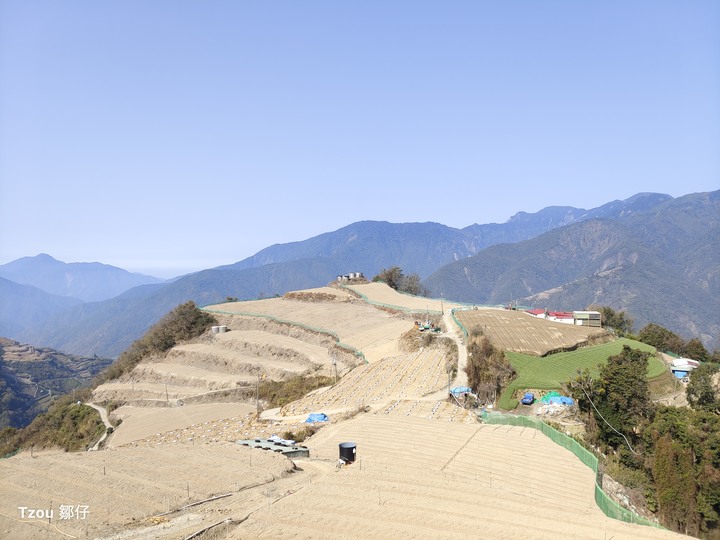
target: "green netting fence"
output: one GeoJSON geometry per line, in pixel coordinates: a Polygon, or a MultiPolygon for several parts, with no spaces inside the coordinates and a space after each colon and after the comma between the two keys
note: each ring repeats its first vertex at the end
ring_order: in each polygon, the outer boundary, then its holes
{"type": "Polygon", "coordinates": [[[211,313],[260,318],[266,319],[281,324],[298,327],[316,333],[324,334],[330,336],[335,342],[336,346],[345,349],[361,359],[367,364],[368,362],[364,354],[353,346],[341,342],[340,338],[334,331],[305,324],[297,321],[287,320],[270,315],[258,313],[234,311],[229,311],[214,309],[203,307],[202,310],[211,313]]]}
{"type": "MultiPolygon", "coordinates": [[[[406,307],[383,303],[369,299],[366,295],[351,286],[341,285],[342,288],[348,289],[360,296],[363,301],[371,305],[411,313],[427,313],[435,315],[442,315],[443,311],[433,310],[412,309],[406,307]]],[[[455,323],[461,330],[466,338],[468,337],[468,331],[455,314],[456,311],[461,311],[474,309],[479,304],[465,304],[457,302],[451,302],[455,305],[463,305],[467,307],[454,308],[450,308],[450,313],[452,318],[455,323]]],[[[400,291],[395,291],[401,294],[415,298],[423,298],[400,291]]],[[[435,301],[443,301],[438,299],[431,299],[435,301]]],[[[494,306],[479,306],[482,307],[496,307],[494,306]]]]}
{"type": "Polygon", "coordinates": [[[535,428],[540,431],[558,445],[570,451],[596,474],[595,491],[594,497],[597,505],[606,516],[626,522],[664,529],[660,525],[638,515],[622,506],[606,494],[602,489],[602,476],[599,472],[597,457],[573,438],[553,428],[544,422],[536,418],[517,415],[510,415],[494,412],[483,411],[480,416],[484,423],[535,428]]]}
{"type": "MultiPolygon", "coordinates": [[[[414,309],[396,305],[384,303],[372,300],[363,293],[348,285],[341,285],[341,287],[347,289],[360,296],[363,301],[371,305],[408,313],[426,313],[436,315],[442,315],[442,312],[437,310],[421,309],[414,309]]],[[[399,291],[395,291],[401,294],[414,298],[424,298],[399,291]]]]}
{"type": "Polygon", "coordinates": [[[458,326],[462,331],[465,338],[468,338],[469,334],[466,328],[457,317],[455,314],[456,309],[452,309],[451,312],[451,316],[453,320],[458,326]]]}

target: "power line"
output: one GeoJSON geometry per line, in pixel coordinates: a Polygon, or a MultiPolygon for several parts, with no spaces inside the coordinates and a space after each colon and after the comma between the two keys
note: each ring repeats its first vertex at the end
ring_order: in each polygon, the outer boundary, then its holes
{"type": "Polygon", "coordinates": [[[604,417],[597,408],[587,393],[584,388],[580,387],[593,407],[600,417],[610,428],[624,439],[628,447],[633,454],[638,455],[638,453],[634,451],[629,442],[626,436],[613,427],[604,417]]]}

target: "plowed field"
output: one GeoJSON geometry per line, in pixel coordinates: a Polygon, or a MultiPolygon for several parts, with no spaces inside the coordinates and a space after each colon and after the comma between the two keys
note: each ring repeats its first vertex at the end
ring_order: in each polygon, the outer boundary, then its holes
{"type": "Polygon", "coordinates": [[[608,519],[595,505],[593,496],[594,474],[573,455],[533,429],[452,422],[378,412],[326,427],[307,442],[312,457],[295,461],[299,469],[291,473],[292,463],[280,455],[226,443],[191,444],[183,443],[121,448],[115,451],[76,454],[44,453],[32,459],[28,453],[0,462],[0,529],[7,538],[138,538],[178,539],[228,518],[231,522],[216,529],[217,538],[445,538],[456,536],[483,538],[558,538],[621,539],[680,538],[674,533],[608,519]],[[336,470],[339,442],[356,442],[356,463],[336,470]],[[21,520],[18,506],[55,509],[54,520],[21,520]],[[84,519],[58,519],[60,504],[87,506],[89,511],[84,519]],[[158,515],[218,495],[228,496],[164,515],[158,515]]]}
{"type": "Polygon", "coordinates": [[[604,329],[566,324],[540,319],[520,311],[497,309],[460,310],[455,312],[456,316],[471,334],[475,331],[481,331],[500,349],[518,352],[538,356],[542,356],[550,352],[587,343],[591,340],[597,340],[608,334],[604,329]]]}
{"type": "MultiPolygon", "coordinates": [[[[351,370],[352,354],[341,358],[347,371],[335,386],[312,394],[285,407],[278,418],[259,422],[245,405],[207,404],[149,409],[125,407],[119,412],[126,418],[114,434],[120,445],[99,452],[22,454],[0,461],[0,538],[180,539],[215,524],[207,538],[447,538],[455,536],[482,538],[679,538],[667,531],[623,523],[604,516],[594,503],[594,474],[574,456],[533,429],[478,424],[473,414],[445,399],[447,379],[443,354],[429,346],[414,354],[401,354],[397,339],[414,325],[408,316],[373,307],[348,292],[325,288],[277,299],[223,304],[213,307],[229,332],[207,336],[180,346],[154,363],[143,363],[122,380],[98,388],[98,397],[137,395],[139,402],[171,405],[171,395],[209,398],[247,380],[257,364],[274,378],[308,369],[329,373],[337,339],[362,351],[370,362],[351,370]],[[300,431],[307,412],[327,412],[332,421],[306,442],[311,456],[293,462],[279,454],[241,447],[229,441],[300,431]],[[357,462],[336,468],[339,442],[356,442],[357,462]],[[52,519],[23,518],[20,507],[55,511],[52,519]],[[60,505],[86,509],[87,515],[60,520],[60,505]],[[347,420],[332,411],[356,411],[366,404],[370,409],[347,420]]],[[[561,325],[542,334],[529,326],[514,326],[523,347],[538,349],[583,339],[596,330],[561,325]]],[[[451,306],[397,294],[382,284],[362,288],[371,300],[413,309],[446,310],[451,306]]],[[[468,316],[487,315],[476,322],[502,340],[503,330],[515,322],[541,322],[523,314],[479,309],[468,316]]]]}

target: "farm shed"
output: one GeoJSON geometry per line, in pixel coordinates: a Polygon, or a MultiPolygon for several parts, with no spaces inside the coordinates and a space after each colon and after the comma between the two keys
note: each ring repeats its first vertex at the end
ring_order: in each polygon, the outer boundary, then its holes
{"type": "Polygon", "coordinates": [[[574,311],[573,313],[574,323],[577,325],[595,327],[601,327],[601,314],[596,311],[574,311]]]}
{"type": "Polygon", "coordinates": [[[681,379],[688,376],[691,371],[700,366],[700,362],[691,359],[681,358],[673,359],[671,368],[670,368],[673,374],[677,378],[681,379]]]}
{"type": "Polygon", "coordinates": [[[547,309],[534,308],[526,310],[527,313],[536,317],[556,322],[560,322],[566,324],[572,324],[581,326],[596,327],[601,327],[601,314],[596,311],[575,311],[571,312],[563,311],[550,311],[547,309]]]}
{"type": "Polygon", "coordinates": [[[547,313],[545,319],[566,324],[575,324],[575,321],[573,312],[551,311],[547,313]]]}

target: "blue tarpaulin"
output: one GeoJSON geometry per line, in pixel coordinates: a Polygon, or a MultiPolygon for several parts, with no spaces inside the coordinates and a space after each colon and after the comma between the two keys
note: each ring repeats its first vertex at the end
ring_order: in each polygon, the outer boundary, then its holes
{"type": "Polygon", "coordinates": [[[452,394],[457,395],[467,393],[472,393],[472,389],[470,387],[464,386],[460,386],[452,389],[451,392],[452,394]]]}
{"type": "Polygon", "coordinates": [[[324,422],[329,420],[328,416],[323,413],[314,413],[310,414],[305,422],[306,423],[324,422]]]}
{"type": "Polygon", "coordinates": [[[554,403],[566,405],[574,405],[574,401],[572,398],[564,396],[552,396],[546,401],[549,403],[554,403]]]}

